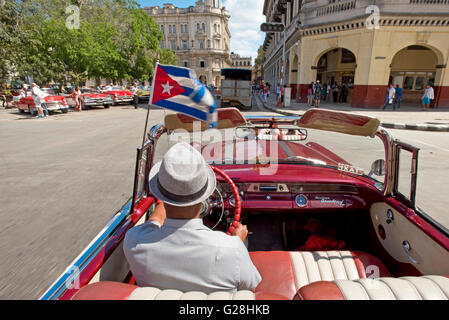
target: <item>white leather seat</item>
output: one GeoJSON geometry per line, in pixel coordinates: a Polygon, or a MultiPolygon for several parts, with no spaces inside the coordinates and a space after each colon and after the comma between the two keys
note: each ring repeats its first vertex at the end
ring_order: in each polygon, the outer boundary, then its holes
{"type": "Polygon", "coordinates": [[[134,290],[129,296],[128,300],[255,300],[255,293],[245,290],[235,292],[237,293],[219,292],[215,292],[208,294],[198,291],[182,292],[178,290],[169,289],[167,290],[163,290],[153,287],[142,287],[134,290]]]}
{"type": "Polygon", "coordinates": [[[428,275],[419,277],[404,277],[398,278],[384,277],[376,279],[369,279],[369,278],[353,280],[336,280],[329,282],[326,281],[316,282],[301,288],[295,298],[305,300],[449,300],[449,278],[441,276],[428,275]]]}
{"type": "Polygon", "coordinates": [[[390,274],[384,264],[376,257],[368,253],[351,251],[316,251],[312,252],[300,251],[271,251],[267,252],[250,252],[250,256],[252,260],[262,277],[262,281],[255,290],[257,291],[268,292],[287,297],[291,300],[300,288],[314,282],[321,281],[346,280],[353,280],[367,278],[367,276],[382,277],[388,277],[390,274]]]}

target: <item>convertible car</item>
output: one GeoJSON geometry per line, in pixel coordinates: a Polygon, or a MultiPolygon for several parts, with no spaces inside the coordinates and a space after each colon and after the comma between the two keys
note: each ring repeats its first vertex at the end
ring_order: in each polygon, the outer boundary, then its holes
{"type": "Polygon", "coordinates": [[[106,90],[101,92],[107,95],[111,95],[113,97],[113,101],[114,105],[117,105],[121,103],[130,103],[132,102],[134,98],[133,94],[129,91],[121,87],[114,87],[110,89],[112,90],[106,90]]]}
{"type": "MultiPolygon", "coordinates": [[[[52,113],[59,110],[63,113],[67,113],[69,108],[68,103],[65,97],[56,95],[52,88],[43,88],[41,89],[46,95],[44,99],[43,98],[42,104],[45,104],[48,110],[52,113]]],[[[16,106],[19,110],[19,112],[23,113],[27,111],[32,115],[37,115],[37,110],[35,106],[33,98],[30,93],[26,97],[22,97],[17,103],[16,101],[16,106]]]]}
{"type": "MultiPolygon", "coordinates": [[[[107,109],[114,103],[114,99],[112,95],[97,92],[96,89],[86,88],[81,89],[81,97],[82,109],[85,110],[89,109],[90,107],[99,106],[103,106],[107,109]]],[[[74,108],[76,104],[71,94],[67,94],[66,99],[70,107],[74,108]]]]}
{"type": "Polygon", "coordinates": [[[218,129],[208,129],[208,125],[181,114],[168,114],[164,122],[150,129],[145,143],[137,149],[134,189],[132,197],[43,295],[40,299],[107,300],[227,299],[234,300],[358,300],[449,299],[449,236],[446,230],[415,205],[417,174],[418,149],[395,139],[382,127],[377,119],[349,113],[317,109],[309,110],[301,117],[256,116],[244,117],[235,107],[218,110],[218,129]],[[246,243],[251,258],[263,279],[254,291],[220,292],[184,292],[176,288],[141,287],[135,281],[123,252],[123,240],[128,229],[148,221],[158,201],[149,193],[148,174],[153,165],[162,158],[168,146],[187,140],[201,152],[217,175],[216,191],[203,205],[203,221],[209,228],[230,234],[239,221],[248,226],[249,233],[246,243]]]}

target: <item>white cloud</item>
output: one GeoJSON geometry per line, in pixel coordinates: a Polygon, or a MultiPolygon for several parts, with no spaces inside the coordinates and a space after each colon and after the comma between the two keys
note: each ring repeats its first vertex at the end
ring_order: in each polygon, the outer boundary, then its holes
{"type": "Polygon", "coordinates": [[[231,17],[229,26],[231,33],[231,51],[242,56],[252,56],[254,60],[257,56],[257,51],[260,45],[263,44],[265,34],[260,31],[260,25],[265,21],[265,17],[263,14],[263,0],[226,0],[222,3],[230,13],[231,17]]]}

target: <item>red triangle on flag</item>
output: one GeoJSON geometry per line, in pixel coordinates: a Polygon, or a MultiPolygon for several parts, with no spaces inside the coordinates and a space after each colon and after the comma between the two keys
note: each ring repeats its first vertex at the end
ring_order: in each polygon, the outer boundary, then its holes
{"type": "Polygon", "coordinates": [[[169,76],[163,68],[158,65],[157,68],[156,76],[154,84],[153,93],[153,97],[152,102],[153,104],[166,99],[182,94],[186,92],[178,83],[169,76]]]}

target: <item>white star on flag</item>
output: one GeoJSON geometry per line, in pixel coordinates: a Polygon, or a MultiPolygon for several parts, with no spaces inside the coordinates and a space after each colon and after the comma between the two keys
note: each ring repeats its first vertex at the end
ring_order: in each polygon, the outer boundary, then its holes
{"type": "Polygon", "coordinates": [[[164,89],[162,93],[164,93],[162,94],[168,93],[170,96],[171,92],[170,93],[171,89],[173,89],[172,85],[171,87],[168,81],[167,82],[164,86],[163,84],[162,86],[164,89]]]}

